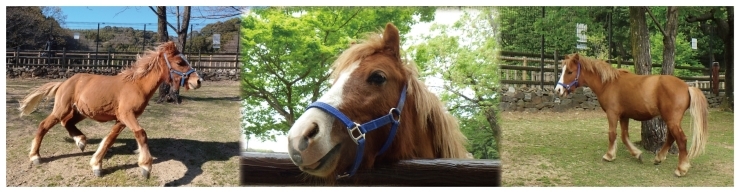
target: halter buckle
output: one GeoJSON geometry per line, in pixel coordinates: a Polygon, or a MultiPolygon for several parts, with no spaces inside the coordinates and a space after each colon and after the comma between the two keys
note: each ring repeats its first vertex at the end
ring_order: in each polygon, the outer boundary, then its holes
{"type": "Polygon", "coordinates": [[[346,174],[338,175],[337,178],[338,179],[344,178],[349,176],[349,173],[344,173],[346,174]]]}
{"type": "Polygon", "coordinates": [[[365,133],[362,132],[362,130],[360,130],[360,124],[354,122],[354,126],[352,129],[348,129],[349,134],[350,136],[357,145],[359,145],[359,140],[365,138],[365,133]],[[354,135],[355,131],[357,131],[358,135],[356,136],[354,135]]]}
{"type": "Polygon", "coordinates": [[[401,116],[401,112],[396,108],[391,108],[389,111],[390,118],[391,118],[393,122],[397,124],[400,123],[401,116]]]}

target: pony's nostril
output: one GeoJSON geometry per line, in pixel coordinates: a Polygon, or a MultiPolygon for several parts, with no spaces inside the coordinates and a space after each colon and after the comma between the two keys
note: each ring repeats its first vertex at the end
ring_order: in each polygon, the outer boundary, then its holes
{"type": "Polygon", "coordinates": [[[304,151],[308,146],[309,140],[315,137],[318,133],[319,129],[318,130],[318,125],[314,123],[313,126],[314,127],[311,127],[308,133],[299,141],[298,148],[299,151],[304,151]]]}
{"type": "Polygon", "coordinates": [[[306,136],[306,137],[310,138],[314,138],[318,133],[319,129],[318,125],[315,123],[313,123],[313,126],[309,132],[306,136]]]}

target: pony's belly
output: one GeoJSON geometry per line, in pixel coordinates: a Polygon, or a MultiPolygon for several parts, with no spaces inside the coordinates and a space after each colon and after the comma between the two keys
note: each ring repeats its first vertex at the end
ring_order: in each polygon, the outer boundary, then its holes
{"type": "Polygon", "coordinates": [[[641,121],[647,121],[659,115],[650,111],[625,111],[627,112],[623,112],[622,116],[624,116],[634,120],[641,121]]]}
{"type": "Polygon", "coordinates": [[[87,105],[81,104],[77,102],[74,106],[76,107],[76,111],[85,116],[91,119],[101,122],[105,122],[117,119],[114,113],[111,113],[114,111],[113,108],[106,108],[106,106],[102,106],[95,108],[85,108],[89,106],[87,105]]]}

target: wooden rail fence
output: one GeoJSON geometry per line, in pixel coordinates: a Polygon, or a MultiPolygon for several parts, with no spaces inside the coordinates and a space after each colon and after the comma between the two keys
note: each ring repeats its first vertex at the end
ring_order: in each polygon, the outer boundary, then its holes
{"type": "MultiPolygon", "coordinates": [[[[538,86],[542,84],[545,86],[554,86],[559,78],[560,66],[564,56],[560,56],[556,53],[549,58],[544,58],[544,66],[540,64],[543,60],[540,58],[540,54],[535,54],[504,51],[500,51],[499,60],[505,64],[499,65],[501,78],[501,84],[507,87],[511,85],[522,86],[538,86]]],[[[675,66],[675,69],[682,69],[696,71],[700,71],[704,74],[710,74],[703,76],[676,76],[687,82],[687,84],[698,87],[704,91],[710,91],[716,95],[720,92],[724,92],[724,69],[720,69],[716,61],[711,68],[683,66],[675,66]]],[[[612,64],[616,64],[618,69],[623,66],[634,66],[634,62],[609,60],[608,62],[612,64]]],[[[652,64],[652,68],[662,68],[661,64],[652,64]]]]}
{"type": "MultiPolygon", "coordinates": [[[[469,186],[488,187],[501,185],[501,164],[499,160],[472,159],[416,159],[414,160],[404,160],[394,164],[378,166],[369,171],[360,171],[348,179],[339,179],[336,185],[341,186],[458,186],[469,186]]],[[[244,186],[324,186],[321,181],[308,179],[291,161],[287,153],[274,153],[244,152],[241,157],[240,164],[240,183],[244,186]]]]}
{"type": "MultiPolygon", "coordinates": [[[[127,67],[131,65],[136,61],[137,55],[143,53],[135,52],[85,52],[61,50],[43,51],[16,50],[12,51],[6,51],[6,67],[24,67],[45,66],[69,68],[118,68],[127,67]]],[[[183,54],[193,67],[199,70],[220,69],[233,69],[241,72],[241,62],[238,53],[186,53],[183,54]]]]}

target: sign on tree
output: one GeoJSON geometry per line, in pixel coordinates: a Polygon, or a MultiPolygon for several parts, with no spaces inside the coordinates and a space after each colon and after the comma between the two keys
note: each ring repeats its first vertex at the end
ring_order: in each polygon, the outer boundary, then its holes
{"type": "Polygon", "coordinates": [[[585,33],[587,29],[587,24],[577,23],[576,28],[576,32],[577,40],[576,45],[577,43],[577,49],[578,49],[582,50],[587,49],[586,42],[587,44],[587,37],[585,33]]]}
{"type": "Polygon", "coordinates": [[[213,48],[215,49],[219,49],[220,47],[220,34],[213,34],[213,48]]]}

